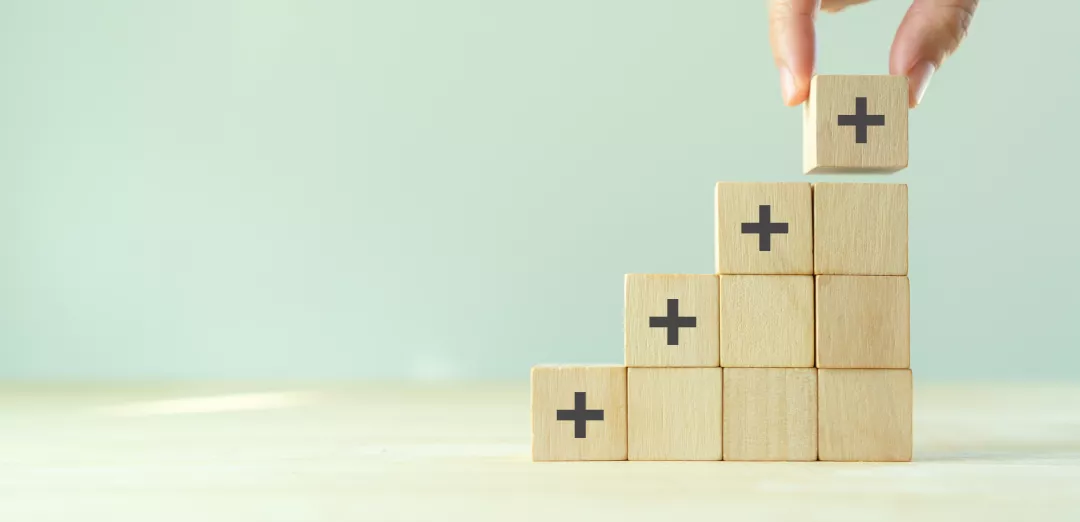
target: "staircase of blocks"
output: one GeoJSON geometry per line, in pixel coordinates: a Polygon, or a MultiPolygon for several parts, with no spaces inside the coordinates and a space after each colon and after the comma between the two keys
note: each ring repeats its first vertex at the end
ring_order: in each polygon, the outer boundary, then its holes
{"type": "MultiPolygon", "coordinates": [[[[715,274],[698,275],[629,274],[625,279],[624,366],[536,366],[531,371],[532,455],[533,461],[910,461],[912,457],[912,375],[909,363],[910,347],[907,188],[904,184],[837,182],[822,183],[717,183],[715,191],[715,274]]],[[[893,172],[907,167],[907,82],[903,76],[816,76],[804,112],[804,173],[893,172]]]]}

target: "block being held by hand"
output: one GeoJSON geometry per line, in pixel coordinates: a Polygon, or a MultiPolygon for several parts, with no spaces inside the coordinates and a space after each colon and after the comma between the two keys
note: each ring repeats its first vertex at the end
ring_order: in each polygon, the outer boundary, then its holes
{"type": "Polygon", "coordinates": [[[804,106],[804,169],[805,173],[862,172],[875,172],[890,173],[906,168],[908,164],[908,79],[901,75],[819,75],[812,78],[808,100],[804,106]]]}

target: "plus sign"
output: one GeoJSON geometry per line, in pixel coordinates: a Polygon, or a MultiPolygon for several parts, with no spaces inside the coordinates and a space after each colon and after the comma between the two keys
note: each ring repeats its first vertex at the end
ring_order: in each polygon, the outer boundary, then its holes
{"type": "Polygon", "coordinates": [[[771,223],[771,205],[759,205],[759,223],[741,223],[741,232],[744,234],[759,234],[759,251],[771,251],[771,234],[788,234],[788,223],[771,223]]]}
{"type": "Polygon", "coordinates": [[[586,392],[575,392],[574,399],[574,410],[557,410],[557,421],[574,421],[575,438],[586,438],[586,421],[604,421],[604,410],[588,410],[586,406],[586,392]]]}
{"type": "Polygon", "coordinates": [[[856,114],[852,115],[838,115],[838,126],[855,126],[856,143],[863,144],[867,143],[867,131],[869,126],[885,126],[885,115],[868,115],[867,98],[863,97],[856,97],[856,114]]]}
{"type": "Polygon", "coordinates": [[[678,309],[679,307],[678,299],[667,299],[667,315],[658,317],[649,317],[649,326],[652,328],[667,328],[667,345],[672,346],[679,344],[679,328],[683,327],[690,328],[696,327],[696,317],[680,317],[678,309]]]}

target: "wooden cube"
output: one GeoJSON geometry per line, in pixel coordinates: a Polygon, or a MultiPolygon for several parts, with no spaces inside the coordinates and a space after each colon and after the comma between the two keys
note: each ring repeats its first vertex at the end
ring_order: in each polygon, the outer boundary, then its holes
{"type": "Polygon", "coordinates": [[[819,369],[818,374],[818,393],[819,459],[823,461],[910,461],[912,457],[912,375],[910,369],[894,370],[819,369]]]}
{"type": "Polygon", "coordinates": [[[897,369],[910,368],[910,296],[909,281],[906,276],[823,276],[816,277],[817,368],[847,368],[866,369],[889,368],[897,369]]]}
{"type": "Polygon", "coordinates": [[[536,366],[531,371],[532,459],[539,461],[627,460],[627,445],[626,368],[613,366],[536,366]]]}
{"type": "Polygon", "coordinates": [[[871,76],[818,75],[811,79],[809,98],[804,107],[804,172],[809,173],[854,172],[895,172],[908,166],[908,81],[906,77],[881,75],[871,76]]]}
{"type": "Polygon", "coordinates": [[[628,460],[720,460],[722,453],[722,430],[723,370],[719,368],[628,368],[627,373],[628,398],[628,460]]]}
{"type": "Polygon", "coordinates": [[[812,368],[798,369],[776,368],[724,368],[724,393],[723,460],[784,461],[811,461],[817,459],[817,370],[812,368]]]}
{"type": "Polygon", "coordinates": [[[814,367],[814,276],[758,275],[720,275],[720,354],[722,367],[814,367]]]}
{"type": "Polygon", "coordinates": [[[813,189],[814,225],[814,266],[816,274],[871,275],[908,275],[908,207],[907,186],[902,184],[817,183],[813,189]]]}
{"type": "Polygon", "coordinates": [[[625,281],[625,361],[627,366],[642,367],[719,367],[719,354],[718,284],[716,275],[657,275],[629,274],[625,281]]]}
{"type": "Polygon", "coordinates": [[[719,182],[716,188],[716,272],[720,274],[813,274],[813,262],[811,189],[807,183],[739,183],[719,182]]]}

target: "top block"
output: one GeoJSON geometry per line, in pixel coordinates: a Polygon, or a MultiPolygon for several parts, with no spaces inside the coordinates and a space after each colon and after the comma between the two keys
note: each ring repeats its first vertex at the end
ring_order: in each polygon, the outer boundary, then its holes
{"type": "Polygon", "coordinates": [[[906,77],[885,75],[867,76],[818,75],[811,79],[809,98],[804,107],[804,173],[868,172],[889,173],[906,168],[908,164],[908,82],[906,77]]]}

